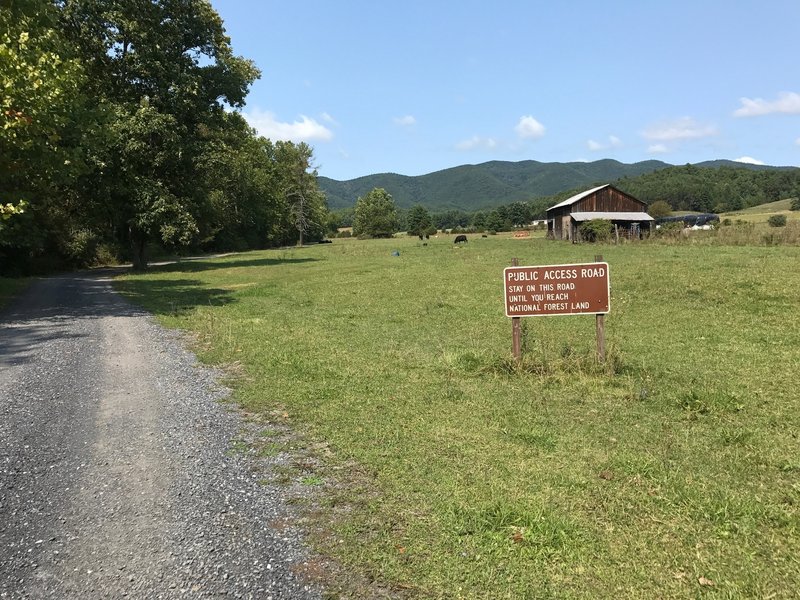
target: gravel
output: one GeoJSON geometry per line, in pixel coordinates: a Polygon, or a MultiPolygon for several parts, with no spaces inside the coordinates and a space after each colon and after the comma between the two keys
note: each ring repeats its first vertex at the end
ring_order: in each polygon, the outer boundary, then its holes
{"type": "Polygon", "coordinates": [[[0,598],[181,598],[186,597],[281,598],[322,598],[322,588],[302,575],[313,571],[315,559],[304,545],[298,517],[287,502],[298,490],[263,482],[266,471],[254,469],[253,456],[232,450],[232,442],[246,426],[239,412],[222,401],[229,392],[218,383],[219,373],[199,365],[175,332],[160,328],[148,314],[130,305],[111,290],[108,271],[38,279],[23,297],[0,317],[0,598]]]}

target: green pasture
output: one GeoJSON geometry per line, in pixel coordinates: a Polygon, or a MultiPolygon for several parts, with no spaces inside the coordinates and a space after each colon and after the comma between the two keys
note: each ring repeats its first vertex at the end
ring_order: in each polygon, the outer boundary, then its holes
{"type": "Polygon", "coordinates": [[[301,435],[314,458],[283,476],[323,491],[310,519],[316,546],[362,582],[348,585],[343,577],[328,584],[344,596],[361,594],[372,581],[394,594],[418,598],[790,598],[800,589],[800,392],[800,285],[800,248],[645,243],[601,246],[471,235],[468,245],[455,247],[450,236],[433,237],[425,247],[415,238],[370,241],[338,240],[329,245],[241,254],[215,260],[185,262],[118,279],[118,289],[157,314],[165,325],[195,331],[200,357],[236,372],[236,398],[249,412],[263,415],[268,454],[295,443],[273,433],[286,422],[301,435]],[[594,317],[541,317],[524,319],[525,358],[520,366],[511,361],[511,322],[503,314],[502,270],[516,256],[522,265],[591,262],[598,252],[611,265],[612,305],[605,325],[610,356],[604,366],[594,363],[594,317]]]}
{"type": "Polygon", "coordinates": [[[788,221],[800,221],[800,211],[790,211],[791,199],[784,199],[774,202],[763,204],[739,211],[734,211],[720,215],[720,219],[729,218],[734,221],[738,219],[744,221],[757,224],[766,227],[768,218],[776,214],[782,214],[786,216],[788,221]]]}
{"type": "Polygon", "coordinates": [[[4,307],[26,287],[30,282],[30,278],[12,278],[0,277],[0,310],[4,307]]]}

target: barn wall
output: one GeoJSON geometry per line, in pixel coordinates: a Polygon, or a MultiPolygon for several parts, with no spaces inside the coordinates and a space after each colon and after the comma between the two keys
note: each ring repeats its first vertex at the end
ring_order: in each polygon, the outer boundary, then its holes
{"type": "MultiPolygon", "coordinates": [[[[552,226],[552,238],[558,240],[578,240],[578,224],[571,219],[571,213],[576,212],[637,212],[646,213],[646,204],[612,187],[606,187],[595,192],[589,196],[578,201],[571,205],[559,207],[548,211],[547,217],[552,226]]],[[[630,223],[618,222],[625,232],[629,231],[630,223]]],[[[645,228],[650,227],[644,224],[645,228]]]]}
{"type": "Polygon", "coordinates": [[[593,212],[597,211],[622,212],[646,212],[646,204],[614,188],[603,188],[572,205],[571,212],[593,212]]]}

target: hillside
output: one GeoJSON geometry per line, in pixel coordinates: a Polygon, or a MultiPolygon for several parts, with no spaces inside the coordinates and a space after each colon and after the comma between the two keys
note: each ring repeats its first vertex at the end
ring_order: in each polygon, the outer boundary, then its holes
{"type": "MultiPolygon", "coordinates": [[[[623,178],[633,178],[669,168],[674,165],[655,160],[626,164],[608,158],[592,162],[546,163],[530,160],[517,162],[493,161],[475,165],[463,165],[419,176],[408,176],[391,173],[376,174],[345,181],[339,181],[319,176],[319,187],[326,193],[329,209],[335,210],[354,206],[357,198],[375,187],[384,188],[392,195],[398,207],[407,209],[415,204],[422,204],[432,211],[461,210],[466,212],[492,208],[509,203],[551,196],[565,191],[590,187],[595,184],[614,182],[623,178]]],[[[712,160],[691,165],[703,169],[732,169],[752,171],[777,171],[794,170],[794,167],[779,167],[741,163],[728,160],[712,160]]]]}
{"type": "Polygon", "coordinates": [[[433,211],[456,209],[467,211],[490,208],[513,202],[548,196],[567,189],[616,180],[623,177],[633,177],[671,166],[666,163],[653,160],[630,164],[607,159],[593,162],[545,163],[531,160],[518,162],[493,161],[477,165],[464,165],[419,176],[407,176],[390,173],[377,174],[346,181],[339,181],[319,176],[319,187],[326,193],[329,207],[333,210],[353,206],[357,198],[375,187],[382,187],[392,195],[398,207],[407,208],[418,203],[433,211]]]}

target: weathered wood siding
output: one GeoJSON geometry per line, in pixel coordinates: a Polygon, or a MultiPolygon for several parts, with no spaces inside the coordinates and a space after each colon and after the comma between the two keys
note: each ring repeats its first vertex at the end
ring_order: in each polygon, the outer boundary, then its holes
{"type": "Polygon", "coordinates": [[[646,212],[646,204],[612,187],[608,187],[595,192],[587,197],[580,200],[575,203],[569,208],[569,212],[602,212],[606,211],[611,212],[646,212]]]}
{"type": "MultiPolygon", "coordinates": [[[[576,201],[572,204],[552,209],[547,212],[547,217],[552,228],[551,232],[554,239],[567,240],[577,240],[578,223],[573,222],[570,215],[575,212],[639,212],[646,213],[647,205],[643,202],[611,186],[596,191],[582,199],[576,201]]],[[[625,225],[621,225],[626,230],[630,228],[625,225]]]]}

